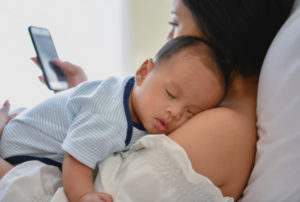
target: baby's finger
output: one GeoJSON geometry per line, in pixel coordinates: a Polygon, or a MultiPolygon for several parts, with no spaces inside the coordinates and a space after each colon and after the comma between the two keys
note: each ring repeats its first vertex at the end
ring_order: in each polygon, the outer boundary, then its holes
{"type": "Polygon", "coordinates": [[[113,202],[112,196],[107,194],[101,193],[101,195],[98,195],[99,199],[100,199],[104,202],[113,202]]]}

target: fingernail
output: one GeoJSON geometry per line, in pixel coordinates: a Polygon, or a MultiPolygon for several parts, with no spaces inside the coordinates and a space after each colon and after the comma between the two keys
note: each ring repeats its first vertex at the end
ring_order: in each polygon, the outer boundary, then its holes
{"type": "Polygon", "coordinates": [[[6,107],[9,106],[9,100],[6,100],[3,105],[4,106],[6,107]]]}

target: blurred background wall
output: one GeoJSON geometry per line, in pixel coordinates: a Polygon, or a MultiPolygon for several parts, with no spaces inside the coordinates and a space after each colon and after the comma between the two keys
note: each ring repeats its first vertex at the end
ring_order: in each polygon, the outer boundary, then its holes
{"type": "Polygon", "coordinates": [[[110,75],[123,76],[133,73],[145,59],[153,57],[158,50],[165,42],[169,28],[168,23],[171,19],[172,0],[77,0],[10,0],[0,2],[0,105],[8,98],[14,107],[24,106],[29,107],[54,94],[45,86],[40,84],[38,77],[41,72],[30,59],[35,53],[27,29],[31,25],[46,27],[50,30],[59,56],[63,60],[69,61],[82,67],[88,75],[89,80],[102,79],[110,75]]]}
{"type": "Polygon", "coordinates": [[[124,50],[124,60],[126,64],[129,68],[127,69],[129,73],[134,72],[145,59],[149,58],[154,57],[157,51],[163,46],[166,41],[167,35],[170,29],[169,22],[171,19],[172,0],[128,0],[127,3],[128,8],[124,11],[127,12],[124,16],[128,16],[128,21],[122,24],[129,27],[123,29],[126,34],[124,41],[124,48],[129,50],[124,50]]]}

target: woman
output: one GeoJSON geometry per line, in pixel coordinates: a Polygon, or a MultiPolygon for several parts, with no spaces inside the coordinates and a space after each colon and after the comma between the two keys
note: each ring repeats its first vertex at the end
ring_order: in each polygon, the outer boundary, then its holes
{"type": "MultiPolygon", "coordinates": [[[[224,196],[230,196],[237,200],[241,195],[242,191],[246,184],[254,163],[256,140],[256,100],[258,77],[264,57],[271,42],[288,15],[294,0],[223,0],[173,0],[173,21],[169,24],[173,26],[168,36],[168,39],[183,35],[190,35],[197,36],[207,39],[221,54],[220,61],[231,69],[227,93],[219,107],[200,113],[168,136],[181,146],[186,152],[195,171],[209,178],[222,192],[224,196]]],[[[79,67],[71,68],[72,64],[56,61],[65,71],[70,83],[76,75],[77,81],[70,86],[75,85],[86,78],[79,67]],[[73,69],[70,75],[68,69],[73,69]]],[[[9,164],[6,169],[1,169],[3,174],[10,168],[9,164]]]]}

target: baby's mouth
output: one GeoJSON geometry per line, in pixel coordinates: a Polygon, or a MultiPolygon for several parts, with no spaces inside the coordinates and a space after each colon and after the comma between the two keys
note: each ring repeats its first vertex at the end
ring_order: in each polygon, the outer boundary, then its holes
{"type": "Polygon", "coordinates": [[[161,131],[163,131],[163,132],[167,130],[167,123],[165,121],[158,119],[157,120],[156,124],[158,129],[161,131]]]}

